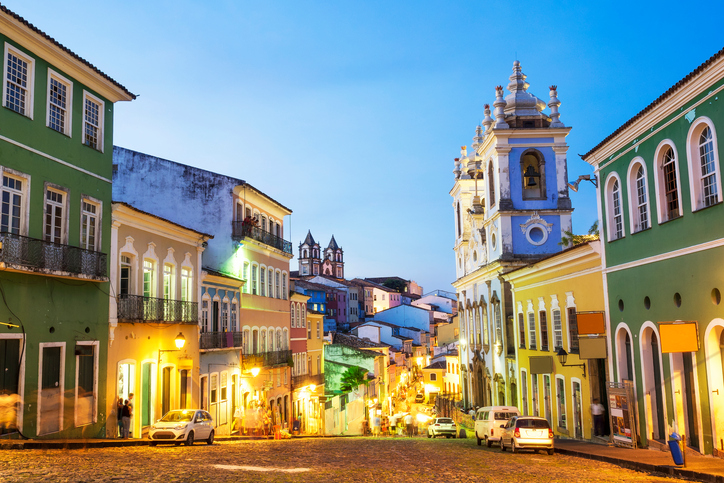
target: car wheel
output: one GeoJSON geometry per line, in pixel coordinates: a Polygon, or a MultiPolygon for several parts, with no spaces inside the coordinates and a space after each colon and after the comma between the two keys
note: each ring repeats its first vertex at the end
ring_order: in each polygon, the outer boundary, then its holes
{"type": "Polygon", "coordinates": [[[478,437],[477,432],[475,434],[477,441],[477,445],[480,446],[482,442],[481,438],[478,437]]]}
{"type": "Polygon", "coordinates": [[[452,435],[446,435],[446,437],[448,440],[451,436],[452,435]]]}
{"type": "Polygon", "coordinates": [[[490,439],[487,437],[485,438],[486,442],[486,446],[489,448],[492,447],[492,443],[490,439]]]}
{"type": "Polygon", "coordinates": [[[502,452],[505,452],[506,450],[505,446],[501,437],[500,444],[500,448],[502,452]]]}
{"type": "Polygon", "coordinates": [[[517,454],[519,450],[517,448],[514,441],[513,441],[511,445],[511,452],[515,454],[516,452],[517,454]]]}
{"type": "Polygon", "coordinates": [[[548,450],[548,455],[552,455],[554,454],[554,450],[555,449],[551,448],[549,449],[548,450]]]}
{"type": "Polygon", "coordinates": [[[209,435],[208,439],[206,441],[208,445],[212,445],[214,440],[214,432],[213,429],[209,435]]]}
{"type": "Polygon", "coordinates": [[[186,445],[189,446],[193,445],[194,441],[194,433],[193,431],[189,432],[189,433],[185,442],[186,445]]]}
{"type": "Polygon", "coordinates": [[[150,446],[154,447],[159,443],[155,442],[152,442],[154,441],[150,442],[150,446]]]}
{"type": "Polygon", "coordinates": [[[456,433],[455,435],[452,435],[453,440],[454,439],[458,438],[457,437],[456,433]]]}
{"type": "Polygon", "coordinates": [[[428,435],[427,433],[428,438],[432,438],[432,434],[428,431],[428,435]]]}

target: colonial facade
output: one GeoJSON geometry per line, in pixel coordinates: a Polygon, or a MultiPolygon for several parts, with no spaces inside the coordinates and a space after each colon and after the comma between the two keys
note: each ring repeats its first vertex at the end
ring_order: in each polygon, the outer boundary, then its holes
{"type": "Polygon", "coordinates": [[[242,180],[117,147],[114,151],[115,171],[113,181],[114,198],[174,221],[215,235],[203,253],[203,269],[208,274],[203,282],[201,336],[205,348],[200,361],[200,403],[207,410],[217,403],[218,417],[214,416],[220,434],[232,431],[231,416],[251,409],[255,413],[261,408],[271,412],[273,423],[280,426],[289,423],[290,409],[291,352],[289,344],[290,316],[289,289],[289,261],[292,257],[291,243],[283,238],[285,217],[291,214],[291,210],[242,180]],[[160,198],[183,200],[183,209],[179,209],[178,204],[159,202],[160,198]],[[236,315],[231,312],[237,308],[239,320],[236,327],[236,315]]]}
{"type": "Polygon", "coordinates": [[[322,275],[339,279],[344,279],[344,254],[342,249],[338,245],[333,235],[327,247],[322,253],[321,247],[314,239],[309,230],[306,238],[299,246],[299,258],[298,263],[300,276],[311,276],[322,275]]]}
{"type": "Polygon", "coordinates": [[[134,407],[131,424],[131,437],[144,437],[153,423],[171,409],[197,408],[199,403],[199,281],[203,244],[212,237],[138,210],[124,203],[112,203],[111,258],[110,280],[111,290],[110,313],[107,373],[103,378],[109,381],[106,390],[107,437],[117,437],[116,400],[130,400],[134,407]]]}
{"type": "Polygon", "coordinates": [[[571,228],[571,204],[568,195],[566,158],[568,129],[559,120],[557,92],[555,86],[550,88],[549,114],[543,113],[546,103],[527,91],[529,85],[516,60],[508,87],[510,93],[504,98],[503,87],[496,87],[494,119],[487,104],[482,125],[477,127],[470,153],[464,146],[455,162],[455,183],[451,191],[455,224],[456,289],[459,307],[461,342],[460,353],[465,404],[482,406],[491,404],[514,405],[518,403],[518,372],[515,354],[514,308],[509,284],[501,278],[504,273],[559,250],[563,233],[571,228]]]}
{"type": "Polygon", "coordinates": [[[136,98],[131,92],[19,16],[0,5],[0,48],[3,54],[2,107],[0,111],[0,278],[0,319],[4,325],[0,339],[0,391],[17,397],[16,420],[0,433],[19,431],[30,438],[103,438],[106,424],[106,367],[108,340],[108,255],[111,244],[111,183],[114,103],[136,98]]]}
{"type": "Polygon", "coordinates": [[[646,446],[665,439],[673,428],[686,437],[687,445],[707,454],[724,453],[724,380],[723,376],[724,318],[721,302],[722,278],[716,268],[724,258],[724,211],[722,191],[722,155],[718,134],[724,130],[724,111],[718,101],[724,87],[724,51],[720,51],[676,84],[582,157],[594,167],[598,182],[599,218],[604,248],[604,284],[607,294],[608,370],[614,383],[631,382],[638,410],[636,417],[640,444],[646,446]]]}

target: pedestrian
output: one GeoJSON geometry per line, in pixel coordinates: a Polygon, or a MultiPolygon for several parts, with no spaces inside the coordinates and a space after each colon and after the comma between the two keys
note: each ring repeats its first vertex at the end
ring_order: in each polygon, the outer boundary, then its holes
{"type": "Polygon", "coordinates": [[[374,437],[378,437],[380,432],[381,420],[379,416],[376,415],[372,417],[372,434],[374,437]]]}
{"type": "Polygon", "coordinates": [[[124,401],[122,397],[119,397],[117,401],[117,419],[118,435],[119,439],[123,437],[123,420],[122,422],[124,401]]]}
{"type": "Polygon", "coordinates": [[[406,427],[407,436],[412,438],[414,429],[412,428],[414,427],[413,422],[413,417],[411,413],[409,413],[405,416],[404,420],[406,427]]]}
{"type": "Polygon", "coordinates": [[[122,435],[123,439],[128,439],[129,437],[130,424],[131,414],[131,406],[129,406],[129,400],[125,400],[125,402],[122,408],[122,435]]]}
{"type": "Polygon", "coordinates": [[[132,431],[130,423],[130,419],[132,419],[134,414],[134,395],[133,393],[129,393],[128,403],[129,413],[129,428],[128,437],[132,436],[132,431]]]}
{"type": "Polygon", "coordinates": [[[600,402],[598,398],[594,398],[590,409],[593,417],[594,423],[594,436],[604,436],[603,432],[604,432],[603,428],[605,408],[600,402]]]}

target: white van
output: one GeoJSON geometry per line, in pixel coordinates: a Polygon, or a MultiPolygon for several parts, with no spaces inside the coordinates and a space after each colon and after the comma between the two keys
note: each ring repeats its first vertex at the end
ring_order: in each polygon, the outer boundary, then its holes
{"type": "Polygon", "coordinates": [[[478,446],[484,439],[489,448],[493,441],[500,441],[502,430],[500,426],[506,424],[511,417],[519,416],[520,412],[517,407],[499,406],[493,406],[489,407],[484,407],[477,410],[475,418],[475,433],[478,446]]]}

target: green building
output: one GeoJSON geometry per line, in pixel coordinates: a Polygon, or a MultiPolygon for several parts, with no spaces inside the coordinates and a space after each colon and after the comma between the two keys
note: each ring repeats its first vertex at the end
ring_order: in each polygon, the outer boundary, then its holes
{"type": "MultiPolygon", "coordinates": [[[[721,149],[718,145],[718,132],[724,132],[724,50],[720,50],[582,157],[595,168],[598,181],[599,215],[604,252],[604,286],[606,291],[609,379],[614,384],[632,380],[635,405],[629,404],[639,445],[656,446],[675,430],[686,436],[688,446],[705,454],[724,454],[724,383],[723,379],[724,307],[721,303],[721,293],[724,289],[724,272],[717,268],[724,264],[724,210],[721,174],[721,149]]],[[[614,431],[614,438],[625,438],[625,433],[614,431]]]]}
{"type": "Polygon", "coordinates": [[[111,236],[111,189],[113,138],[113,103],[136,98],[127,89],[16,14],[0,5],[0,47],[3,51],[2,105],[0,111],[0,321],[0,397],[6,405],[15,402],[16,416],[0,426],[5,434],[19,431],[27,437],[67,438],[102,437],[105,433],[105,383],[109,306],[108,258],[111,236]]]}

